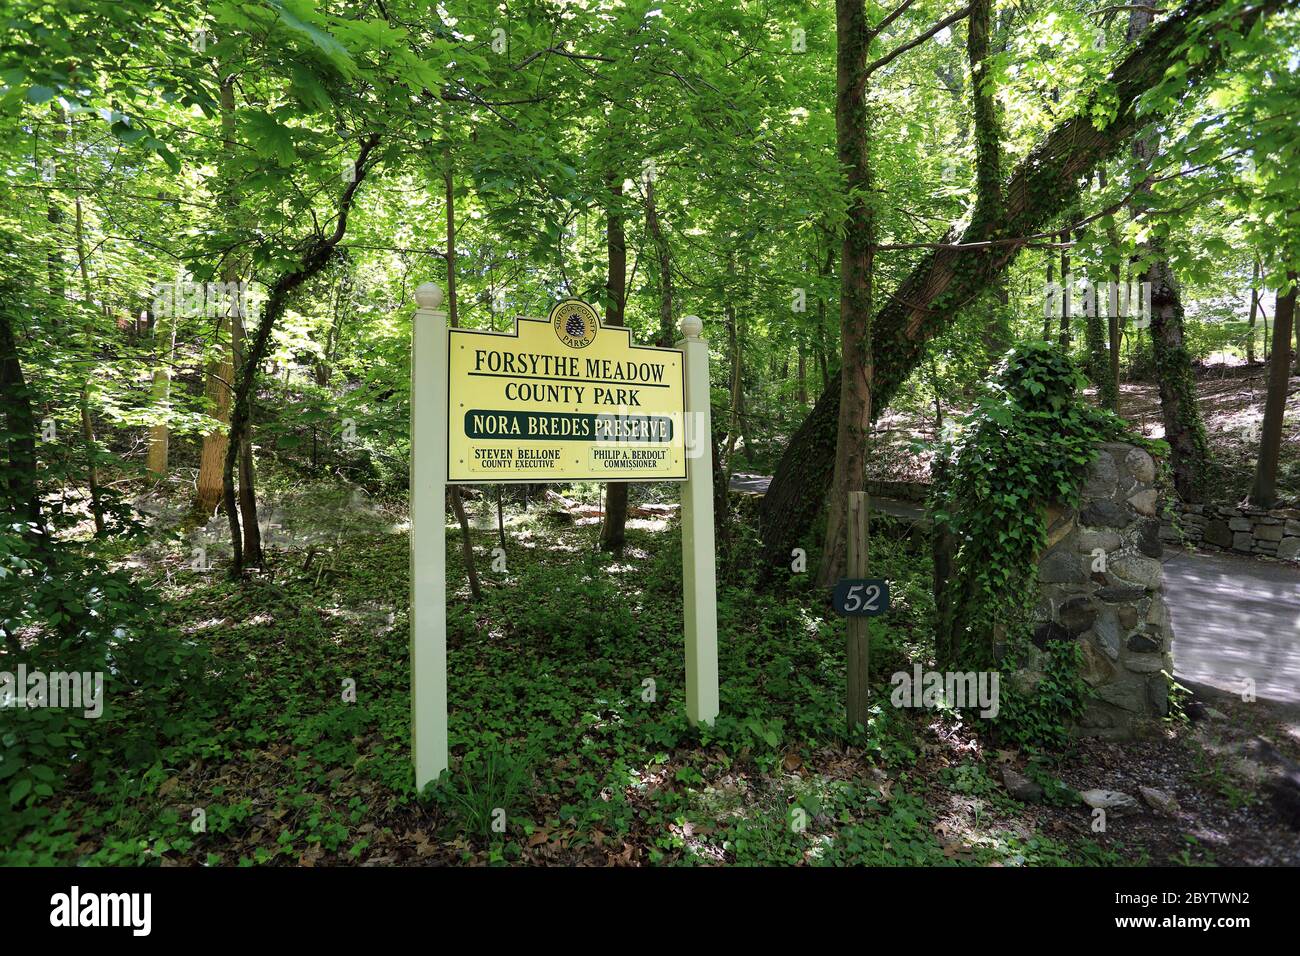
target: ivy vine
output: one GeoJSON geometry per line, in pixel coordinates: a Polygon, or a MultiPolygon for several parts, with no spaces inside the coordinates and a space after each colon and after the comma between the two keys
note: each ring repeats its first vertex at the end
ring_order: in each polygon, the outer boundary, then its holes
{"type": "MultiPolygon", "coordinates": [[[[1076,506],[1088,468],[1101,443],[1126,437],[1126,423],[1111,411],[1090,405],[1081,394],[1087,379],[1061,348],[1042,342],[1027,342],[1008,352],[995,377],[950,442],[942,448],[931,502],[938,534],[950,543],[936,631],[936,653],[941,666],[991,668],[1007,660],[1016,661],[1028,653],[1032,614],[1037,596],[1036,561],[1046,541],[1047,505],[1076,506]]],[[[1065,697],[1076,698],[1080,686],[1061,672],[1050,684],[1065,697]]],[[[1064,716],[1077,710],[1081,700],[1039,701],[1064,716]]],[[[1077,658],[1067,648],[1058,650],[1069,664],[1077,658]]],[[[1064,719],[1045,722],[1059,728],[1064,719]]],[[[1028,710],[1011,707],[1008,715],[1028,710]]]]}

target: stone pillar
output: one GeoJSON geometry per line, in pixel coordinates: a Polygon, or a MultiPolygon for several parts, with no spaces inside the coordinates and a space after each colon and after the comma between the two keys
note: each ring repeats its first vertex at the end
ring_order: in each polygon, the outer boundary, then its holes
{"type": "Polygon", "coordinates": [[[1083,676],[1094,692],[1077,730],[1081,734],[1121,738],[1136,737],[1154,728],[1169,709],[1169,681],[1162,672],[1172,674],[1172,630],[1163,597],[1161,548],[1154,461],[1145,450],[1127,443],[1103,444],[1089,470],[1078,508],[1049,507],[1047,544],[1039,559],[1039,599],[1034,622],[1034,644],[1041,650],[1049,640],[1078,640],[1083,652],[1083,676]]]}

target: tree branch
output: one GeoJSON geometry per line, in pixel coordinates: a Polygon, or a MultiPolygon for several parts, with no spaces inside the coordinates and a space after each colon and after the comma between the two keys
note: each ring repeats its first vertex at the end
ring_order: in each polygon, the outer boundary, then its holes
{"type": "Polygon", "coordinates": [[[923,43],[948,26],[968,16],[970,8],[968,6],[962,8],[938,22],[912,40],[898,47],[881,57],[866,66],[863,72],[863,77],[869,76],[877,70],[885,66],[904,53],[923,43]]]}

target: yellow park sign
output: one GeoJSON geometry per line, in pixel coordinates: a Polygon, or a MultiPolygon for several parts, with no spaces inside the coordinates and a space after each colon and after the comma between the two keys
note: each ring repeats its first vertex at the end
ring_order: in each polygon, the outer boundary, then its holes
{"type": "Polygon", "coordinates": [[[547,320],[520,318],[511,334],[448,329],[440,287],[428,282],[417,288],[411,340],[410,577],[411,738],[415,783],[421,789],[448,769],[446,484],[576,480],[680,480],[685,712],[691,725],[712,725],[719,712],[718,664],[709,355],[698,316],[682,317],[679,349],[634,347],[626,328],[602,327],[593,308],[573,298],[555,305],[547,320]],[[690,412],[691,438],[684,435],[685,410],[690,412]]]}
{"type": "Polygon", "coordinates": [[[590,480],[675,481],[687,479],[683,353],[679,350],[632,345],[630,329],[602,326],[593,307],[578,299],[565,299],[554,306],[546,320],[518,317],[513,334],[464,329],[448,329],[448,481],[461,484],[590,480]]]}

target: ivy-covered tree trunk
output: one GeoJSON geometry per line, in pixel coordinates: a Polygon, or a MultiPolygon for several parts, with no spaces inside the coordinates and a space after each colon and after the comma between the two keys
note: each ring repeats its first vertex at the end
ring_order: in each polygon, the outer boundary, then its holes
{"type": "Polygon", "coordinates": [[[1292,284],[1286,295],[1279,294],[1276,300],[1273,334],[1273,356],[1269,369],[1268,386],[1260,448],[1255,479],[1249,499],[1252,504],[1264,508],[1271,508],[1277,502],[1276,487],[1286,401],[1291,369],[1290,344],[1295,315],[1298,275],[1291,271],[1288,277],[1292,284]]]}
{"type": "MultiPolygon", "coordinates": [[[[975,142],[976,199],[978,207],[986,217],[1001,217],[1003,208],[1001,162],[1002,130],[997,110],[996,91],[987,67],[990,45],[992,0],[973,0],[967,19],[967,55],[971,78],[971,101],[975,142]]],[[[999,360],[1010,345],[1011,335],[1007,305],[1009,299],[1005,274],[995,278],[993,291],[997,305],[990,308],[989,319],[985,324],[983,338],[987,360],[991,366],[999,360]]]]}
{"type": "MultiPolygon", "coordinates": [[[[876,314],[872,333],[875,370],[874,413],[885,407],[924,354],[927,342],[950,325],[958,309],[990,285],[1024,246],[1073,199],[1079,180],[1125,145],[1152,116],[1135,114],[1136,98],[1162,80],[1169,66],[1183,59],[1179,49],[1192,25],[1218,7],[1218,0],[1194,0],[1163,21],[1115,69],[1101,91],[1089,99],[1075,116],[1061,123],[1016,167],[1005,190],[1005,214],[990,220],[977,211],[959,239],[951,234],[921,259],[876,314]],[[1096,129],[1091,114],[1100,96],[1115,110],[1115,118],[1103,129],[1096,129]]],[[[839,418],[840,382],[835,377],[788,443],[763,502],[761,519],[766,568],[781,567],[824,505],[834,471],[836,431],[839,418]]],[[[1204,57],[1187,68],[1188,81],[1218,68],[1225,56],[1222,43],[1207,42],[1204,57]]],[[[1279,7],[1275,0],[1241,11],[1235,29],[1247,29],[1264,13],[1279,7]]]]}
{"type": "MultiPolygon", "coordinates": [[[[1121,346],[1121,319],[1118,306],[1118,296],[1121,271],[1118,252],[1120,245],[1119,233],[1112,218],[1105,227],[1108,244],[1112,252],[1109,274],[1110,285],[1105,295],[1098,294],[1095,298],[1095,310],[1099,316],[1102,309],[1106,310],[1107,367],[1102,381],[1098,381],[1099,397],[1103,406],[1119,413],[1120,352],[1121,346]]],[[[1107,185],[1107,168],[1103,165],[1098,168],[1098,184],[1103,191],[1107,185]]]]}
{"type": "Polygon", "coordinates": [[[869,141],[869,120],[866,98],[865,60],[870,39],[864,0],[837,0],[837,61],[836,112],[837,156],[846,173],[845,192],[850,198],[841,250],[840,291],[840,330],[842,362],[833,477],[819,581],[828,586],[841,576],[845,567],[848,502],[851,493],[864,490],[867,442],[872,422],[873,366],[871,348],[872,288],[875,233],[869,141]]]}
{"type": "Polygon", "coordinates": [[[1184,313],[1177,281],[1167,261],[1160,257],[1149,266],[1145,274],[1145,281],[1151,284],[1151,332],[1153,363],[1158,384],[1166,440],[1170,446],[1170,463],[1175,490],[1184,501],[1198,501],[1210,458],[1208,442],[1200,413],[1191,361],[1184,339],[1184,313]]]}
{"type": "MultiPolygon", "coordinates": [[[[622,180],[612,173],[608,181],[611,197],[607,225],[607,277],[605,325],[623,326],[626,300],[627,269],[626,242],[622,209],[622,180]]],[[[628,485],[624,482],[609,482],[606,487],[605,513],[601,529],[600,546],[602,550],[619,553],[624,549],[628,494],[628,485]]]]}
{"type": "MultiPolygon", "coordinates": [[[[1190,355],[1185,346],[1184,314],[1178,282],[1168,261],[1161,238],[1152,238],[1140,255],[1147,266],[1143,279],[1151,289],[1151,311],[1150,322],[1153,364],[1160,394],[1165,437],[1170,446],[1170,464],[1176,493],[1185,501],[1198,501],[1211,456],[1200,411],[1190,355]]],[[[1159,153],[1159,135],[1154,131],[1133,141],[1133,154],[1143,169],[1148,169],[1159,153]]],[[[1148,31],[1154,16],[1151,7],[1135,6],[1131,8],[1127,35],[1131,43],[1148,31]]],[[[1139,194],[1147,193],[1149,186],[1144,183],[1138,190],[1139,194]]]]}
{"type": "MultiPolygon", "coordinates": [[[[997,117],[995,91],[986,68],[989,44],[991,0],[973,0],[968,18],[967,52],[972,81],[971,92],[975,131],[977,204],[979,215],[987,219],[996,219],[1004,214],[1001,178],[1001,127],[997,117]]],[[[932,529],[933,586],[936,608],[935,634],[937,666],[957,666],[961,653],[960,635],[956,626],[959,610],[968,598],[965,585],[953,580],[954,566],[958,543],[950,528],[940,521],[932,529]],[[962,594],[955,593],[960,585],[962,594]]],[[[989,358],[1000,358],[1010,344],[1004,309],[995,310],[995,324],[991,323],[985,337],[989,358]]],[[[933,464],[935,485],[941,485],[948,463],[937,455],[933,464]]],[[[1005,274],[996,277],[996,291],[1000,305],[1005,305],[1006,295],[1005,274]]],[[[936,391],[935,434],[943,430],[942,415],[936,391]]]]}

